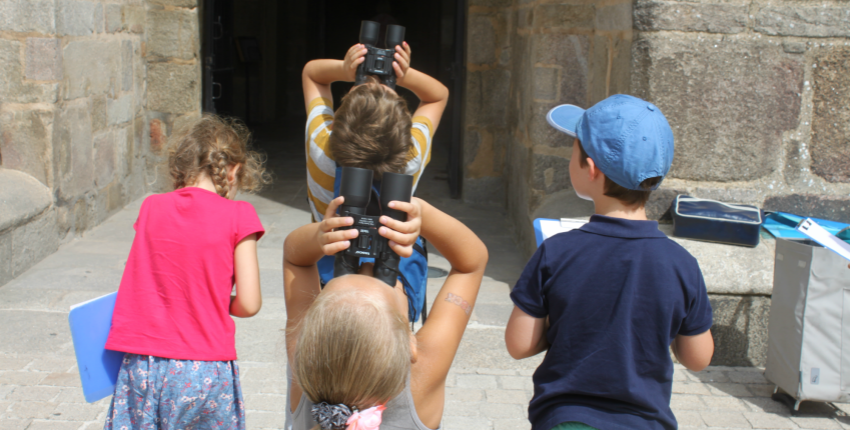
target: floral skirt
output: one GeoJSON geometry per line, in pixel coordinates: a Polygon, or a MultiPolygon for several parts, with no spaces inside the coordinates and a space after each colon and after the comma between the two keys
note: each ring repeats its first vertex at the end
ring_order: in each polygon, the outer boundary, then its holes
{"type": "Polygon", "coordinates": [[[212,429],[245,430],[245,420],[242,391],[239,381],[239,371],[235,361],[204,361],[178,360],[127,353],[124,358],[118,377],[115,391],[105,424],[104,430],[212,429]]]}

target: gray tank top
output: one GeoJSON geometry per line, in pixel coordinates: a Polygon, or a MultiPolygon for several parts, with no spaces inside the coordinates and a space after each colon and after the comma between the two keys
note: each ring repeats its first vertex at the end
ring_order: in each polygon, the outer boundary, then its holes
{"type": "MultiPolygon", "coordinates": [[[[431,430],[422,423],[417,414],[413,400],[411,391],[408,384],[399,395],[387,403],[387,408],[382,415],[382,422],[380,426],[380,430],[431,430]]],[[[292,430],[310,430],[317,423],[312,419],[311,412],[313,404],[303,393],[297,408],[292,415],[292,430]]],[[[440,430],[439,426],[436,430],[440,430]]]]}

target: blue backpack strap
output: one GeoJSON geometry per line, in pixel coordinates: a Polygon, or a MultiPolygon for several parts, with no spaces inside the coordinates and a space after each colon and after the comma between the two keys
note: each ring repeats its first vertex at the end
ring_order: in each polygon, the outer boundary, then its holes
{"type": "Polygon", "coordinates": [[[424,247],[424,242],[422,238],[418,237],[413,247],[413,252],[411,256],[406,258],[401,258],[399,265],[400,279],[405,290],[408,300],[409,310],[408,308],[410,322],[418,321],[424,308],[427,288],[428,270],[427,253],[424,247]]]}

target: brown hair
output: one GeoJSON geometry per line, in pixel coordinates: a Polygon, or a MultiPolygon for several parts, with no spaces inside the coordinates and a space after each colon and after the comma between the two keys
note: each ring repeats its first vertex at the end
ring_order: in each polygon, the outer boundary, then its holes
{"type": "Polygon", "coordinates": [[[231,188],[227,180],[227,167],[231,165],[242,165],[236,175],[236,184],[240,191],[253,192],[259,190],[262,186],[271,182],[270,177],[263,165],[265,157],[250,149],[250,133],[246,126],[236,119],[224,118],[210,114],[204,114],[202,118],[183,129],[170,140],[168,165],[176,189],[192,185],[196,183],[201,173],[206,174],[212,180],[219,195],[226,197],[231,188]]]}
{"type": "Polygon", "coordinates": [[[342,404],[361,411],[379,404],[384,404],[402,391],[410,371],[411,351],[411,332],[402,315],[389,303],[373,294],[364,294],[353,287],[321,293],[307,311],[301,323],[292,368],[294,378],[302,388],[306,396],[314,403],[342,404]]]}
{"type": "MultiPolygon", "coordinates": [[[[644,206],[649,198],[653,187],[661,181],[662,177],[656,177],[648,178],[641,182],[640,187],[644,190],[632,190],[624,187],[616,183],[605,175],[604,195],[618,200],[628,206],[636,206],[634,205],[644,206]]],[[[574,143],[579,146],[580,156],[579,162],[581,167],[585,167],[588,165],[587,161],[588,155],[577,138],[574,143]]]]}
{"type": "Polygon", "coordinates": [[[369,82],[356,86],[342,99],[342,103],[335,113],[332,132],[329,139],[329,147],[334,158],[341,166],[356,167],[373,170],[379,179],[383,172],[403,173],[412,148],[411,135],[412,118],[404,99],[381,84],[371,76],[369,82]]]}

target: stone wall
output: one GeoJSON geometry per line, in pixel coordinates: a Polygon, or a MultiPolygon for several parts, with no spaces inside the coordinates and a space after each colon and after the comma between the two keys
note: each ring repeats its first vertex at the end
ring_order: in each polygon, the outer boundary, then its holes
{"type": "Polygon", "coordinates": [[[470,0],[467,43],[467,83],[464,150],[465,175],[464,197],[467,201],[496,203],[507,207],[514,221],[522,247],[529,252],[534,248],[530,221],[539,216],[578,216],[591,214],[593,208],[573,196],[567,173],[572,141],[545,124],[545,112],[554,105],[566,103],[587,107],[614,93],[630,93],[658,104],[672,125],[677,148],[671,172],[646,209],[652,218],[660,218],[678,193],[850,222],[850,35],[850,10],[843,1],[809,2],[790,0],[597,0],[470,0]]]}
{"type": "MultiPolygon", "coordinates": [[[[670,1],[636,0],[634,7],[635,38],[632,47],[631,93],[657,104],[671,123],[676,141],[676,153],[670,175],[648,205],[650,216],[660,217],[678,193],[850,222],[850,60],[850,12],[846,1],[736,0],[670,1]]],[[[706,251],[700,260],[714,308],[715,326],[712,331],[718,348],[712,363],[731,365],[765,365],[767,325],[772,290],[773,240],[764,240],[758,249],[735,250],[723,245],[699,245],[706,251]],[[745,280],[746,288],[740,289],[741,280],[745,280]]],[[[691,252],[699,246],[686,245],[691,252]]]]}
{"type": "Polygon", "coordinates": [[[0,286],[57,249],[59,244],[79,236],[134,199],[150,191],[164,190],[169,186],[162,163],[161,145],[172,128],[200,114],[199,20],[196,0],[112,0],[98,1],[55,0],[0,0],[0,111],[0,201],[0,254],[15,257],[0,259],[0,286]]]}
{"type": "Polygon", "coordinates": [[[632,51],[631,93],[655,102],[670,120],[676,141],[676,153],[671,172],[651,208],[658,217],[677,192],[802,214],[850,222],[850,33],[850,12],[845,1],[806,2],[785,0],[675,1],[637,0],[634,12],[635,40],[632,51]]]}
{"type": "MultiPolygon", "coordinates": [[[[505,205],[513,221],[520,247],[529,255],[535,247],[531,221],[538,217],[583,217],[593,213],[592,205],[575,197],[568,178],[571,140],[548,126],[544,115],[553,105],[569,103],[587,107],[614,93],[630,93],[659,105],[672,125],[677,147],[672,170],[646,207],[650,218],[661,219],[678,193],[850,222],[850,11],[846,1],[754,0],[537,0],[469,0],[464,158],[465,167],[464,200],[505,205]]],[[[716,352],[713,364],[764,365],[773,267],[773,241],[768,239],[755,249],[677,240],[699,259],[714,308],[716,352]]]]}
{"type": "Polygon", "coordinates": [[[467,68],[464,155],[464,199],[473,202],[493,202],[507,206],[524,248],[529,252],[533,249],[532,220],[543,213],[557,213],[563,216],[591,215],[592,206],[575,198],[567,173],[573,141],[546,124],[545,115],[551,107],[565,103],[588,107],[612,94],[629,92],[632,34],[632,0],[577,0],[554,2],[547,0],[470,0],[467,40],[467,68]]]}

